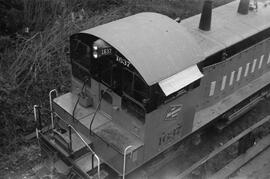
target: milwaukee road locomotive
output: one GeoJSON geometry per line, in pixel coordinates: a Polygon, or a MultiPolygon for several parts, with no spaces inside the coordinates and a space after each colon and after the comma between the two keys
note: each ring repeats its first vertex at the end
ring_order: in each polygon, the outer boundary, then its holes
{"type": "MultiPolygon", "coordinates": [[[[270,6],[259,2],[254,5],[247,0],[235,1],[212,10],[212,1],[206,0],[202,9],[202,13],[183,20],[179,22],[161,14],[153,13],[141,13],[89,29],[70,36],[70,53],[72,72],[72,88],[69,93],[58,95],[56,90],[50,91],[51,117],[51,127],[45,131],[39,124],[36,132],[43,150],[50,154],[57,154],[58,158],[55,165],[60,165],[59,170],[64,173],[70,178],[130,178],[139,169],[145,178],[150,177],[144,169],[155,162],[153,159],[167,151],[185,138],[201,130],[214,122],[218,128],[222,128],[249,109],[259,101],[268,95],[268,85],[270,81],[270,6]]],[[[35,116],[38,124],[40,120],[38,106],[34,106],[35,116]]]]}

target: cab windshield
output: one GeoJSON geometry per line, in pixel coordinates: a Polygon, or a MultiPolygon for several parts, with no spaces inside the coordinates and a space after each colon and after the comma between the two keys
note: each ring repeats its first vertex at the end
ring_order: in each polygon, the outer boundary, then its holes
{"type": "Polygon", "coordinates": [[[104,56],[97,60],[93,59],[94,62],[93,65],[99,66],[99,70],[93,71],[92,70],[93,78],[94,78],[110,88],[118,94],[126,97],[133,100],[138,103],[144,107],[146,107],[146,103],[150,100],[151,96],[151,87],[147,85],[143,79],[135,69],[135,68],[130,65],[128,67],[117,61],[114,56],[104,56]]]}
{"type": "Polygon", "coordinates": [[[74,77],[75,77],[83,82],[87,77],[88,79],[92,78],[102,83],[111,89],[119,95],[123,97],[123,95],[139,104],[145,108],[147,108],[147,104],[151,99],[151,87],[147,85],[143,79],[137,71],[127,59],[118,52],[113,55],[102,56],[98,58],[94,58],[92,54],[93,54],[92,43],[88,43],[90,42],[80,34],[82,37],[76,38],[71,39],[71,45],[70,49],[71,53],[72,73],[74,77]]]}

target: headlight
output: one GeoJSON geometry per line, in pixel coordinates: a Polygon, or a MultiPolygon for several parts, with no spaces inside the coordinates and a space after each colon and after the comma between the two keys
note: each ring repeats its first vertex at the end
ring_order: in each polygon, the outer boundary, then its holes
{"type": "Polygon", "coordinates": [[[93,57],[96,58],[96,59],[101,57],[104,56],[112,55],[112,53],[113,51],[111,46],[104,41],[100,39],[99,39],[93,42],[93,44],[92,49],[93,47],[93,57]]]}
{"type": "Polygon", "coordinates": [[[98,57],[98,52],[96,51],[93,52],[93,56],[96,60],[98,57]]]}

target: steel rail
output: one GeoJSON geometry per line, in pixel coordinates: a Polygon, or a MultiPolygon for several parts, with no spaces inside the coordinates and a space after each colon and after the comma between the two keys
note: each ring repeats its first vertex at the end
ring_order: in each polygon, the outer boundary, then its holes
{"type": "Polygon", "coordinates": [[[209,179],[224,178],[229,178],[233,175],[238,171],[241,171],[242,166],[243,167],[254,159],[260,155],[265,151],[269,150],[270,142],[270,134],[268,134],[268,135],[259,140],[256,144],[247,150],[245,154],[239,156],[235,159],[233,160],[222,168],[209,177],[209,179]]]}
{"type": "Polygon", "coordinates": [[[266,116],[266,117],[253,125],[247,129],[242,132],[238,135],[232,139],[230,140],[219,148],[215,150],[197,162],[183,172],[174,178],[177,179],[181,179],[186,177],[193,171],[202,165],[215,156],[224,150],[229,147],[236,142],[246,135],[251,132],[255,129],[270,121],[270,116],[266,116]]]}

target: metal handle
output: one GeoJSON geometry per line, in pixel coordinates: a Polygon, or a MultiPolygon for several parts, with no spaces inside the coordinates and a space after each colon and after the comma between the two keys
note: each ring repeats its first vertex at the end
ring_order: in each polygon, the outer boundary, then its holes
{"type": "Polygon", "coordinates": [[[69,151],[72,152],[73,151],[72,148],[72,134],[71,127],[69,127],[69,151]]]}
{"type": "Polygon", "coordinates": [[[128,149],[132,148],[131,144],[130,146],[127,146],[124,151],[124,155],[123,168],[123,179],[125,179],[125,175],[126,165],[126,157],[128,149]]]}
{"type": "Polygon", "coordinates": [[[54,89],[50,91],[49,94],[50,107],[51,117],[51,126],[53,130],[54,126],[54,119],[53,108],[52,93],[54,92],[56,97],[57,95],[58,97],[58,93],[56,89],[54,89]]]}
{"type": "MultiPolygon", "coordinates": [[[[34,105],[33,109],[34,111],[34,119],[37,124],[37,109],[35,108],[38,108],[38,105],[34,105]]],[[[36,125],[36,134],[37,140],[39,137],[39,130],[36,125]]]]}

